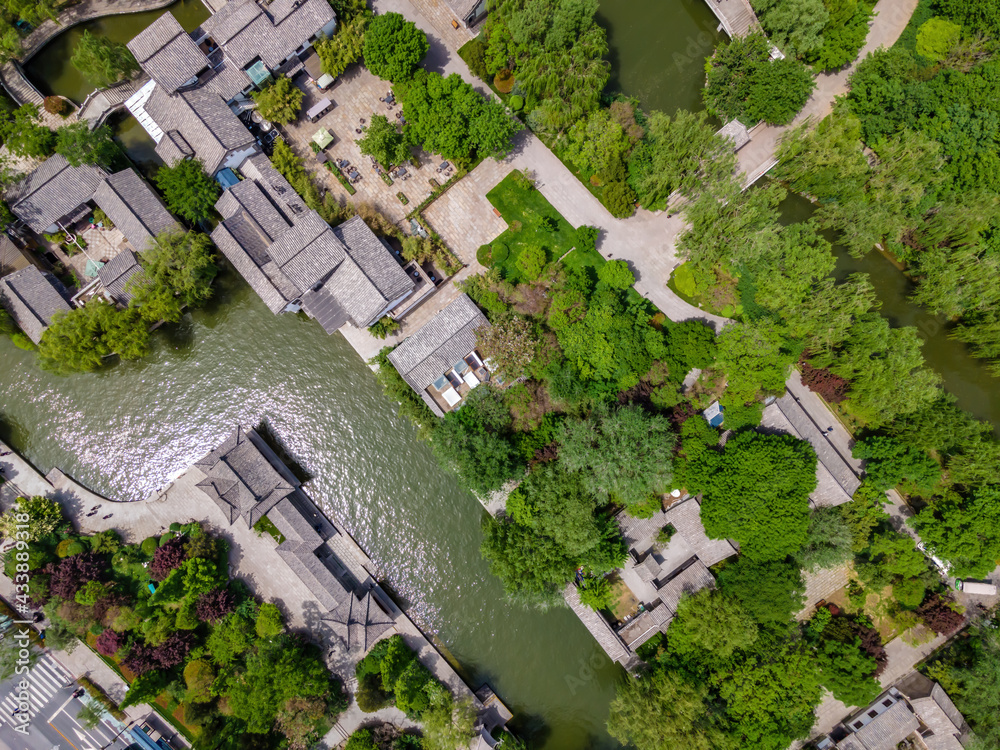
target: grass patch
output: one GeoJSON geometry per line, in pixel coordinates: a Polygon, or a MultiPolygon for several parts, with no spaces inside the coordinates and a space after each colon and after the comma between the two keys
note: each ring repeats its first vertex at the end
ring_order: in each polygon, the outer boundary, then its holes
{"type": "Polygon", "coordinates": [[[596,249],[583,250],[579,248],[575,248],[562,259],[562,264],[568,269],[572,269],[593,268],[595,271],[607,262],[596,249]]]}
{"type": "Polygon", "coordinates": [[[348,193],[350,195],[355,195],[357,191],[345,176],[341,173],[339,169],[335,168],[330,162],[326,162],[326,168],[333,174],[348,193]]]}
{"type": "Polygon", "coordinates": [[[397,192],[396,196],[402,205],[409,205],[409,200],[403,192],[397,192]]]}
{"type": "Polygon", "coordinates": [[[490,244],[502,243],[509,251],[505,259],[497,264],[506,279],[515,284],[523,280],[515,262],[525,248],[537,246],[543,249],[549,262],[557,260],[574,247],[576,240],[576,230],[519,171],[511,173],[486,194],[491,204],[499,210],[509,227],[490,244]]]}
{"type": "Polygon", "coordinates": [[[264,533],[268,533],[280,546],[286,539],[284,536],[267,516],[262,516],[252,528],[260,536],[264,533]]]}

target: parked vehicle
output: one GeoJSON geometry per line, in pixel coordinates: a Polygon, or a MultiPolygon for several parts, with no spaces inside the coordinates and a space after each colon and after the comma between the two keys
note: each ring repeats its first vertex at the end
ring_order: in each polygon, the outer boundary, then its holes
{"type": "Polygon", "coordinates": [[[995,596],[999,593],[997,586],[989,582],[973,581],[965,581],[959,580],[956,585],[960,590],[968,594],[984,596],[995,596]]]}

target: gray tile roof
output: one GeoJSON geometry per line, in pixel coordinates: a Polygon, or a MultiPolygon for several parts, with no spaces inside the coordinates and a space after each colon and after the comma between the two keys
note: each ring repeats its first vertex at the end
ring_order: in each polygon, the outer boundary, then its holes
{"type": "Polygon", "coordinates": [[[854,734],[849,734],[845,737],[836,743],[837,750],[866,750],[865,746],[860,741],[854,734]]]}
{"type": "Polygon", "coordinates": [[[714,587],[715,579],[704,565],[698,560],[694,560],[694,562],[671,579],[657,590],[658,596],[662,603],[669,608],[671,612],[676,612],[682,595],[686,593],[690,594],[707,587],[714,587]]]}
{"type": "Polygon", "coordinates": [[[420,329],[405,340],[388,355],[389,360],[417,393],[421,393],[455,363],[476,348],[476,330],[483,326],[490,326],[489,322],[468,295],[462,294],[438,313],[420,329]]]}
{"type": "Polygon", "coordinates": [[[367,652],[379,637],[394,626],[394,619],[385,612],[369,590],[360,598],[352,594],[347,597],[335,611],[323,617],[323,621],[342,641],[349,652],[361,654],[367,652]]]}
{"type": "Polygon", "coordinates": [[[901,701],[896,703],[869,723],[854,733],[857,738],[867,750],[894,750],[901,741],[919,728],[919,723],[916,717],[905,702],[901,701]]]}
{"type": "MultiPolygon", "coordinates": [[[[241,214],[246,216],[252,220],[257,230],[269,245],[292,227],[292,221],[282,213],[258,182],[252,179],[245,179],[223,192],[216,204],[216,208],[226,220],[241,214]]],[[[261,264],[267,260],[260,259],[261,264]]]]}
{"type": "Polygon", "coordinates": [[[581,602],[578,589],[575,584],[569,583],[563,591],[563,596],[566,602],[610,658],[616,662],[623,663],[627,661],[631,655],[621,638],[612,629],[603,616],[581,602]]]}
{"type": "Polygon", "coordinates": [[[316,290],[307,291],[302,298],[302,306],[307,315],[316,320],[328,334],[332,334],[349,322],[349,315],[340,304],[330,290],[324,286],[316,290]]]}
{"type": "Polygon", "coordinates": [[[33,264],[0,279],[0,302],[24,333],[37,344],[46,328],[51,324],[53,316],[59,312],[68,312],[72,309],[66,300],[64,287],[50,274],[43,274],[33,264]]]}
{"type": "Polygon", "coordinates": [[[233,434],[216,449],[194,464],[206,474],[206,478],[196,485],[217,503],[232,525],[240,516],[251,527],[280,501],[295,490],[293,484],[276,469],[272,462],[277,460],[273,453],[253,431],[245,431],[238,425],[233,434]]]}
{"type": "Polygon", "coordinates": [[[170,130],[165,132],[159,144],[157,144],[156,151],[166,163],[171,164],[181,160],[195,156],[195,151],[185,139],[183,135],[177,130],[170,130]]]}
{"type": "Polygon", "coordinates": [[[142,252],[146,250],[157,235],[180,227],[151,188],[133,169],[129,168],[116,173],[104,180],[94,194],[94,200],[137,251],[142,252]]]}
{"type": "Polygon", "coordinates": [[[5,196],[13,213],[38,233],[43,232],[51,225],[91,199],[107,172],[91,164],[73,168],[62,155],[54,155],[43,162],[22,180],[9,188],[5,196]]]}
{"type": "Polygon", "coordinates": [[[333,270],[343,263],[346,257],[345,249],[326,222],[316,212],[310,212],[295,222],[292,227],[277,237],[268,250],[269,254],[287,278],[292,281],[301,292],[305,292],[328,277],[333,270]]]}
{"type": "Polygon", "coordinates": [[[132,298],[132,294],[129,290],[129,283],[136,274],[141,274],[142,270],[135,253],[131,250],[125,249],[118,254],[98,270],[98,277],[105,290],[115,303],[124,307],[128,305],[132,298]]]}
{"type": "Polygon", "coordinates": [[[954,726],[960,730],[964,728],[966,724],[964,716],[957,708],[947,693],[939,683],[935,683],[931,691],[931,696],[942,710],[947,716],[954,726]]]}
{"type": "Polygon", "coordinates": [[[373,324],[389,304],[412,291],[415,284],[399,264],[388,247],[370,228],[361,217],[355,216],[332,230],[346,248],[355,267],[343,266],[336,273],[337,281],[331,280],[327,285],[351,318],[356,327],[363,328],[373,324]]]}
{"type": "MultiPolygon", "coordinates": [[[[165,134],[176,129],[201,161],[206,172],[213,174],[218,170],[229,153],[251,147],[256,141],[249,131],[230,109],[219,94],[204,88],[191,89],[171,95],[163,87],[156,85],[144,109],[165,134]]],[[[178,147],[177,141],[164,135],[155,150],[168,164],[172,164],[182,157],[184,151],[178,147]]]]}
{"type": "Polygon", "coordinates": [[[0,232],[0,276],[16,271],[31,265],[28,254],[15,245],[5,233],[0,232]]]}
{"type": "Polygon", "coordinates": [[[228,221],[218,225],[211,235],[213,241],[241,275],[260,297],[267,307],[274,313],[280,312],[287,306],[288,301],[275,285],[254,261],[234,234],[228,221]]]}
{"type": "Polygon", "coordinates": [[[202,87],[216,92],[227,102],[252,84],[250,79],[242,69],[231,61],[223,59],[221,63],[215,66],[210,73],[202,77],[202,87]]]}
{"type": "MultiPolygon", "coordinates": [[[[951,735],[956,736],[961,733],[961,725],[964,720],[960,713],[957,716],[959,724],[955,723],[941,704],[933,697],[911,699],[911,704],[915,712],[923,723],[927,725],[936,735],[951,735]]],[[[944,697],[947,703],[953,708],[950,699],[945,693],[944,697]]]]}
{"type": "Polygon", "coordinates": [[[231,0],[201,26],[223,50],[228,59],[243,69],[258,56],[270,70],[276,67],[336,17],[327,0],[273,0],[265,11],[252,0],[231,0]]]}
{"type": "Polygon", "coordinates": [[[283,544],[277,548],[278,554],[310,591],[325,611],[333,610],[343,601],[350,596],[349,592],[315,554],[309,552],[303,553],[290,550],[283,544]]]}
{"type": "Polygon", "coordinates": [[[169,11],[161,16],[132,39],[127,45],[144,71],[160,86],[172,93],[200,72],[209,66],[209,61],[206,55],[202,52],[169,11]]]}
{"type": "Polygon", "coordinates": [[[255,180],[267,193],[284,214],[291,218],[305,214],[311,210],[305,204],[301,197],[281,174],[273,166],[269,158],[264,153],[258,153],[246,158],[238,168],[246,178],[255,180]]]}
{"type": "Polygon", "coordinates": [[[705,566],[709,567],[735,554],[737,549],[726,539],[717,540],[708,538],[700,518],[700,504],[695,497],[672,505],[665,513],[665,521],[673,526],[695,552],[699,559],[705,566]]]}

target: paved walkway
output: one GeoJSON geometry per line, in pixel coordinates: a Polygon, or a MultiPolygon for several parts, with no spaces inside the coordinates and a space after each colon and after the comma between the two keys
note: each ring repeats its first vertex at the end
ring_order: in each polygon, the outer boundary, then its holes
{"type": "Polygon", "coordinates": [[[831,113],[836,97],[846,94],[848,90],[848,81],[857,61],[863,60],[870,53],[882,47],[891,47],[904,31],[917,5],[918,0],[879,0],[874,9],[875,17],[871,24],[866,42],[854,62],[837,71],[818,75],[816,88],[804,107],[789,126],[763,125],[751,131],[751,142],[738,152],[739,169],[746,175],[748,182],[752,182],[776,163],[776,153],[782,136],[788,131],[809,120],[815,124],[831,113]]]}

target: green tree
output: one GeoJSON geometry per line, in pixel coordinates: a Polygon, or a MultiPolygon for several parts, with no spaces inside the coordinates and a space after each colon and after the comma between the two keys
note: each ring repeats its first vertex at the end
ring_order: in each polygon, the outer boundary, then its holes
{"type": "Polygon", "coordinates": [[[599,175],[605,180],[621,179],[624,175],[624,159],[631,146],[630,140],[621,125],[614,121],[608,109],[597,109],[571,127],[565,137],[565,158],[574,164],[583,174],[585,178],[594,175],[599,175]]]}
{"type": "Polygon", "coordinates": [[[918,30],[916,40],[916,50],[919,54],[932,60],[939,61],[944,60],[961,40],[962,29],[961,25],[940,17],[934,17],[923,23],[918,30]]]}
{"type": "Polygon", "coordinates": [[[729,669],[717,672],[711,679],[726,704],[726,711],[733,722],[735,731],[745,746],[765,750],[784,750],[794,740],[806,736],[814,722],[814,710],[820,700],[819,676],[814,657],[803,648],[792,642],[774,649],[765,656],[753,655],[729,669]]]}
{"type": "Polygon", "coordinates": [[[620,681],[607,723],[608,732],[621,743],[633,746],[640,750],[670,750],[683,747],[692,750],[712,750],[726,746],[722,719],[712,707],[708,688],[704,685],[690,681],[677,672],[655,670],[634,679],[630,678],[620,681]]]}
{"type": "Polygon", "coordinates": [[[718,338],[718,362],[727,374],[727,396],[734,402],[745,403],[755,399],[759,393],[783,393],[785,382],[794,355],[787,350],[782,336],[774,326],[763,323],[735,323],[726,327],[718,338]]]}
{"type": "Polygon", "coordinates": [[[741,556],[726,563],[718,575],[719,588],[725,596],[735,598],[742,606],[745,612],[764,628],[777,629],[788,629],[794,622],[794,617],[802,608],[805,602],[805,585],[799,566],[785,559],[766,562],[753,562],[741,556]]]}
{"type": "Polygon", "coordinates": [[[961,578],[986,578],[993,569],[1000,556],[1000,487],[993,485],[977,489],[968,497],[962,497],[955,493],[949,492],[920,511],[914,521],[914,526],[927,545],[935,550],[936,554],[949,561],[952,565],[951,574],[961,578]]]}
{"type": "Polygon", "coordinates": [[[247,657],[244,668],[226,676],[224,680],[224,692],[234,716],[246,722],[247,732],[265,734],[272,730],[278,713],[291,698],[327,698],[332,692],[331,677],[316,646],[306,646],[285,635],[272,641],[259,641],[256,650],[247,657]]]}
{"type": "Polygon", "coordinates": [[[471,159],[474,154],[500,159],[512,150],[512,137],[520,128],[519,122],[509,116],[501,103],[484,97],[456,73],[443,78],[439,73],[418,70],[411,81],[397,87],[407,122],[405,132],[410,142],[421,144],[425,151],[440,154],[448,159],[471,159]]]}
{"type": "Polygon", "coordinates": [[[821,682],[835,697],[846,705],[864,706],[870,704],[883,690],[874,676],[877,665],[875,660],[861,650],[860,639],[855,635],[850,643],[828,638],[823,640],[817,645],[816,658],[821,676],[821,682]]]}
{"type": "Polygon", "coordinates": [[[186,664],[183,671],[183,675],[187,690],[185,700],[196,703],[204,703],[212,700],[211,688],[215,678],[215,671],[210,663],[203,659],[193,659],[186,664]]]}
{"type": "Polygon", "coordinates": [[[627,406],[614,410],[595,410],[587,418],[565,421],[557,434],[559,445],[559,462],[569,472],[578,472],[586,489],[603,503],[609,500],[632,507],[641,504],[652,494],[662,493],[671,488],[673,455],[676,439],[671,423],[666,417],[650,414],[637,406],[627,406]]]}
{"type": "Polygon", "coordinates": [[[708,123],[708,116],[705,112],[693,113],[681,109],[672,117],[655,110],[648,117],[645,137],[633,150],[628,159],[629,182],[637,194],[641,204],[650,210],[663,210],[671,193],[677,192],[687,197],[693,197],[706,186],[711,187],[721,181],[731,179],[735,169],[735,158],[731,143],[716,136],[716,129],[708,123]]]}
{"type": "Polygon", "coordinates": [[[522,595],[531,598],[554,597],[558,588],[571,579],[576,568],[576,561],[549,538],[542,537],[529,528],[506,519],[496,520],[486,518],[483,523],[482,555],[489,563],[491,573],[502,581],[506,593],[513,595],[522,595]]]}
{"type": "Polygon", "coordinates": [[[322,64],[323,72],[334,77],[338,77],[346,70],[348,66],[361,59],[364,43],[365,30],[368,22],[368,16],[364,14],[359,14],[354,17],[340,23],[333,37],[326,39],[320,39],[314,45],[322,64]]]}
{"type": "Polygon", "coordinates": [[[758,631],[756,623],[743,609],[737,600],[727,597],[714,589],[703,589],[692,595],[686,595],[681,598],[675,618],[671,622],[667,648],[685,661],[716,666],[729,660],[736,652],[749,650],[757,641],[758,631]]]}
{"type": "Polygon", "coordinates": [[[389,12],[377,16],[371,20],[364,35],[363,52],[366,66],[374,75],[395,83],[408,80],[429,50],[429,44],[424,33],[399,13],[389,12]]]}
{"type": "Polygon", "coordinates": [[[55,152],[65,157],[72,166],[80,166],[84,164],[98,165],[106,169],[111,169],[122,161],[122,152],[113,140],[110,128],[103,124],[91,130],[88,122],[78,122],[61,127],[56,131],[55,152]]]}
{"type": "Polygon", "coordinates": [[[304,94],[301,89],[294,85],[291,79],[285,76],[281,76],[261,90],[252,92],[252,97],[258,106],[258,110],[264,118],[278,124],[285,124],[295,121],[301,108],[304,94]]]}
{"type": "Polygon", "coordinates": [[[598,269],[598,277],[599,281],[609,288],[617,290],[625,290],[631,288],[635,282],[635,276],[629,267],[627,262],[622,260],[613,260],[601,265],[598,269]]]}
{"type": "Polygon", "coordinates": [[[838,507],[816,509],[810,516],[807,540],[804,546],[795,554],[795,558],[802,568],[809,571],[830,568],[843,564],[852,558],[853,534],[838,507]]]}
{"type": "Polygon", "coordinates": [[[260,607],[255,625],[256,632],[259,637],[265,639],[272,639],[284,632],[284,621],[280,609],[274,604],[270,602],[264,602],[260,607]]]}
{"type": "Polygon", "coordinates": [[[238,612],[232,612],[213,628],[207,639],[206,647],[215,662],[221,665],[226,665],[236,660],[238,656],[250,649],[253,644],[255,636],[255,627],[254,622],[238,612]]]}
{"type": "Polygon", "coordinates": [[[948,672],[960,687],[960,691],[952,691],[958,708],[969,722],[975,733],[983,742],[983,747],[996,746],[1000,739],[1000,717],[995,709],[1000,699],[1000,636],[996,630],[987,625],[975,625],[971,630],[971,636],[976,646],[970,661],[949,668],[948,672]]]}
{"type": "Polygon", "coordinates": [[[39,360],[42,367],[58,374],[93,371],[99,368],[109,356],[117,354],[123,359],[137,359],[148,355],[150,338],[148,326],[136,310],[132,309],[121,311],[114,306],[101,300],[92,300],[84,307],[55,315],[51,325],[44,331],[39,347],[39,360]]]}
{"type": "Polygon", "coordinates": [[[888,321],[880,315],[872,313],[860,317],[852,326],[839,356],[829,369],[851,382],[848,399],[855,415],[872,426],[889,422],[901,415],[913,412],[938,397],[940,377],[925,366],[920,350],[922,343],[916,328],[890,328],[888,321]]]}
{"type": "Polygon", "coordinates": [[[758,12],[762,12],[761,23],[771,39],[785,54],[801,57],[819,49],[823,43],[823,31],[830,18],[830,14],[822,0],[754,0],[753,5],[758,12]]]}
{"type": "Polygon", "coordinates": [[[124,43],[113,41],[104,37],[96,36],[86,29],[76,46],[70,61],[87,79],[99,87],[107,87],[119,81],[127,79],[140,70],[137,61],[124,43]]]}
{"type": "Polygon", "coordinates": [[[579,587],[580,602],[594,610],[600,610],[609,607],[612,602],[611,587],[606,577],[593,577],[586,580],[586,585],[579,587]]]}
{"type": "Polygon", "coordinates": [[[367,127],[364,135],[356,141],[362,153],[374,157],[377,162],[386,168],[408,162],[411,156],[409,148],[404,141],[403,135],[398,132],[394,123],[390,123],[384,115],[373,115],[367,127]]]}
{"type": "Polygon", "coordinates": [[[219,184],[206,173],[201,162],[196,159],[185,159],[171,166],[161,167],[156,174],[155,180],[170,210],[191,222],[197,222],[211,217],[214,211],[214,205],[220,191],[219,184]]]}
{"type": "Polygon", "coordinates": [[[12,540],[19,538],[27,542],[36,542],[54,533],[66,525],[61,506],[57,501],[41,496],[17,497],[16,506],[0,514],[0,537],[12,540]],[[19,533],[25,536],[15,536],[19,533]]]}
{"type": "Polygon", "coordinates": [[[515,261],[515,265],[525,279],[532,281],[538,278],[542,273],[545,268],[547,259],[544,248],[536,245],[532,245],[523,249],[517,257],[515,261]]]}
{"type": "Polygon", "coordinates": [[[880,490],[887,490],[906,482],[912,483],[919,490],[930,493],[940,480],[941,473],[940,466],[932,458],[922,451],[915,449],[892,437],[881,435],[870,435],[856,442],[852,452],[854,457],[865,460],[866,479],[880,490]]]}
{"type": "Polygon", "coordinates": [[[130,289],[133,296],[131,303],[149,322],[161,321],[176,322],[180,319],[183,308],[200,306],[211,298],[213,281],[218,271],[213,245],[209,236],[196,232],[166,232],[158,236],[140,256],[143,273],[135,276],[130,289]]]}
{"type": "Polygon", "coordinates": [[[808,539],[809,508],[808,497],[816,487],[816,455],[809,443],[784,434],[768,435],[750,431],[740,433],[730,438],[722,452],[708,451],[695,466],[688,469],[693,486],[688,488],[702,491],[701,519],[710,538],[732,538],[740,544],[742,554],[754,561],[778,560],[799,550],[808,539]]]}
{"type": "Polygon", "coordinates": [[[11,152],[20,156],[36,159],[47,157],[53,153],[57,139],[56,134],[42,123],[36,104],[27,103],[10,112],[4,113],[0,122],[0,137],[11,152]]]}
{"type": "Polygon", "coordinates": [[[466,398],[461,410],[448,413],[435,429],[432,438],[432,447],[439,460],[445,465],[458,473],[465,485],[474,492],[484,495],[499,489],[507,481],[523,473],[524,464],[511,439],[510,431],[511,417],[504,404],[502,395],[495,388],[485,385],[474,389],[466,398]]]}
{"type": "Polygon", "coordinates": [[[703,96],[707,110],[724,122],[735,119],[750,125],[762,120],[774,125],[788,124],[804,105],[815,87],[815,82],[807,67],[791,57],[775,60],[771,59],[769,42],[761,32],[755,32],[742,37],[737,37],[717,47],[714,56],[706,61],[707,84],[703,96]]]}
{"type": "Polygon", "coordinates": [[[423,729],[422,747],[426,750],[450,750],[467,746],[475,733],[474,727],[476,718],[476,712],[470,700],[455,701],[448,689],[433,682],[427,689],[430,705],[421,718],[423,729]]]}

